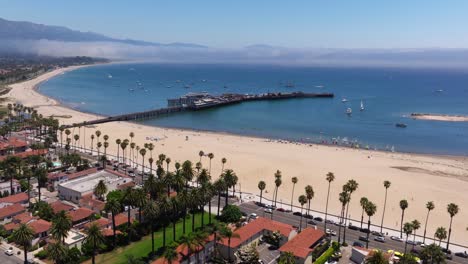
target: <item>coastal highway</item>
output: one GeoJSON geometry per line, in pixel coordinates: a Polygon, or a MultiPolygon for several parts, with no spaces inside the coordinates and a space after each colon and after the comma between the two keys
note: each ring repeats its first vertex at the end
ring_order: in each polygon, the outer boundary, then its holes
{"type": "MultiPolygon", "coordinates": [[[[405,244],[404,242],[394,241],[387,237],[385,243],[374,241],[374,237],[371,233],[369,237],[370,240],[369,244],[369,248],[377,248],[386,251],[390,250],[390,249],[401,252],[404,252],[405,244]]],[[[293,213],[286,213],[277,211],[273,211],[273,220],[281,222],[295,226],[299,226],[300,221],[300,217],[292,214],[293,213]]],[[[269,218],[272,216],[268,213],[264,213],[264,208],[258,206],[252,202],[248,202],[239,205],[242,212],[247,213],[245,214],[255,213],[259,216],[269,218]]],[[[347,228],[346,233],[346,242],[351,246],[353,242],[358,241],[365,245],[365,242],[359,240],[359,236],[365,236],[366,234],[359,231],[353,230],[347,228]]],[[[461,258],[456,256],[452,254],[454,260],[446,260],[446,263],[450,264],[459,263],[468,263],[468,259],[461,258]]],[[[327,224],[327,228],[334,230],[338,233],[338,226],[331,224],[327,224]]],[[[324,223],[315,221],[317,224],[317,228],[323,230],[324,226],[324,223]]],[[[311,220],[309,219],[303,218],[302,224],[305,229],[305,222],[311,220]]],[[[408,245],[408,252],[412,249],[412,245],[408,245]]],[[[417,249],[422,249],[418,246],[416,246],[417,249]]],[[[343,234],[343,227],[342,232],[343,234]]]]}

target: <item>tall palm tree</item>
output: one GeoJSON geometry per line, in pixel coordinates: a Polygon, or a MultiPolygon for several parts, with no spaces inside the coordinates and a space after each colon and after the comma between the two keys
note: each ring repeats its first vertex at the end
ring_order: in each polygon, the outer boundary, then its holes
{"type": "Polygon", "coordinates": [[[422,243],[424,244],[425,242],[427,226],[428,221],[430,212],[431,211],[436,208],[435,207],[435,206],[433,201],[428,201],[426,205],[426,209],[428,210],[427,212],[425,224],[424,230],[423,241],[422,243]]]}
{"type": "Polygon", "coordinates": [[[183,229],[183,234],[187,233],[186,232],[186,224],[187,208],[189,204],[189,201],[190,197],[188,191],[184,189],[179,192],[177,196],[179,206],[182,210],[183,229]]]}
{"type": "MultiPolygon", "coordinates": [[[[130,148],[130,165],[132,168],[135,167],[135,153],[136,143],[134,142],[132,142],[129,144],[130,148]]],[[[138,151],[137,154],[138,156],[138,151]]]]}
{"type": "Polygon", "coordinates": [[[74,145],[74,150],[76,153],[77,148],[77,144],[79,139],[80,138],[78,134],[75,134],[74,136],[74,140],[75,144],[74,142],[75,147],[74,145]]]}
{"type": "Polygon", "coordinates": [[[416,234],[417,230],[421,227],[421,223],[416,219],[411,222],[413,229],[414,235],[413,240],[414,244],[413,242],[413,247],[412,247],[414,250],[414,247],[416,239],[416,234]]]}
{"type": "Polygon", "coordinates": [[[441,245],[441,241],[447,238],[447,230],[443,227],[438,227],[435,232],[434,237],[438,239],[439,241],[439,248],[441,245]]]}
{"type": "Polygon", "coordinates": [[[174,261],[178,259],[178,254],[176,250],[177,246],[178,245],[174,242],[172,242],[169,246],[165,248],[162,254],[162,257],[166,260],[168,264],[172,264],[174,261]]]}
{"type": "Polygon", "coordinates": [[[228,189],[231,187],[235,186],[235,185],[237,181],[237,177],[234,171],[230,169],[229,169],[224,172],[222,177],[223,177],[226,189],[225,190],[225,205],[226,207],[229,203],[228,202],[228,189]]]}
{"type": "Polygon", "coordinates": [[[164,221],[163,226],[163,247],[166,247],[166,233],[167,223],[167,219],[169,219],[172,210],[172,206],[170,198],[166,197],[162,197],[159,201],[159,205],[160,211],[161,216],[164,221]]]}
{"type": "Polygon", "coordinates": [[[363,226],[363,221],[365,208],[369,200],[366,197],[362,197],[360,200],[360,204],[362,208],[361,221],[360,229],[361,228],[362,230],[363,226]]]}
{"type": "Polygon", "coordinates": [[[149,200],[146,204],[144,208],[145,214],[145,222],[146,222],[150,225],[151,233],[151,243],[152,255],[154,255],[154,229],[154,225],[158,218],[160,213],[158,205],[153,200],[149,200]]]}
{"type": "Polygon", "coordinates": [[[452,231],[452,224],[453,218],[457,213],[458,215],[459,209],[458,205],[454,204],[455,203],[451,203],[447,205],[447,212],[449,213],[450,217],[450,222],[448,234],[446,249],[447,250],[449,249],[451,233],[452,231]]]}
{"type": "Polygon", "coordinates": [[[104,196],[107,192],[107,187],[104,181],[105,180],[100,180],[96,186],[95,186],[93,191],[94,195],[98,197],[101,201],[104,201],[104,196]]]}
{"type": "Polygon", "coordinates": [[[342,227],[343,219],[345,212],[346,205],[347,205],[350,198],[349,197],[349,193],[344,191],[339,194],[339,200],[341,204],[341,211],[339,221],[339,225],[338,242],[340,245],[341,241],[341,231],[342,227]]]}
{"type": "MultiPolygon", "coordinates": [[[[127,208],[127,230],[130,230],[131,222],[131,211],[132,207],[135,203],[135,194],[133,189],[129,187],[124,190],[122,199],[121,200],[122,205],[126,206],[127,208]]],[[[129,243],[130,241],[130,235],[128,235],[129,243]]]]}
{"type": "Polygon", "coordinates": [[[383,225],[385,213],[386,207],[387,197],[388,189],[391,185],[391,182],[386,180],[385,182],[384,180],[385,196],[383,210],[381,224],[380,229],[380,233],[382,233],[383,229],[383,225]]]}
{"type": "Polygon", "coordinates": [[[194,234],[196,233],[191,233],[187,235],[185,234],[184,234],[179,238],[179,242],[182,247],[183,251],[185,249],[187,249],[187,255],[182,258],[187,259],[193,254],[193,253],[197,251],[199,245],[197,240],[194,234]]]}
{"type": "Polygon", "coordinates": [[[214,157],[214,154],[213,153],[209,153],[208,155],[209,161],[209,172],[211,176],[211,162],[214,157]]]}
{"type": "Polygon", "coordinates": [[[150,174],[152,174],[153,168],[152,170],[153,166],[152,168],[154,160],[151,156],[148,160],[148,162],[150,166],[150,174]]]}
{"type": "Polygon", "coordinates": [[[34,232],[30,227],[25,224],[21,224],[18,229],[13,232],[12,237],[13,241],[19,245],[23,247],[24,255],[24,264],[28,264],[27,256],[27,252],[29,248],[34,237],[34,232]]]}
{"type": "Polygon", "coordinates": [[[50,231],[52,236],[56,241],[60,242],[60,241],[64,243],[68,235],[68,233],[72,227],[72,221],[70,215],[65,211],[63,210],[54,215],[52,219],[51,231],[50,231]]]}
{"type": "Polygon", "coordinates": [[[91,139],[91,146],[90,147],[91,151],[91,155],[93,155],[93,151],[94,143],[93,144],[95,136],[93,133],[90,137],[91,139]]]}
{"type": "Polygon", "coordinates": [[[332,172],[328,172],[326,176],[326,179],[328,183],[327,199],[326,202],[325,219],[324,230],[326,230],[327,224],[328,207],[329,199],[330,192],[331,182],[333,182],[335,178],[334,174],[332,172]]]}
{"type": "Polygon", "coordinates": [[[170,198],[171,212],[171,216],[173,232],[173,241],[177,240],[176,239],[176,224],[179,212],[178,209],[180,205],[179,204],[179,199],[178,201],[177,197],[172,197],[170,198]]]}
{"type": "Polygon", "coordinates": [[[122,139],[116,139],[115,144],[116,142],[117,148],[117,160],[119,164],[120,162],[120,145],[122,141],[120,140],[122,139]]]}
{"type": "Polygon", "coordinates": [[[55,264],[61,264],[66,263],[67,248],[66,248],[64,244],[59,242],[54,242],[56,243],[49,243],[47,246],[47,251],[49,258],[53,260],[55,264]]]}
{"type": "Polygon", "coordinates": [[[219,179],[215,181],[213,185],[214,189],[216,192],[218,196],[217,207],[217,216],[219,219],[221,204],[221,196],[225,189],[226,189],[225,185],[225,181],[224,181],[223,177],[220,177],[219,179]]]}
{"type": "Polygon", "coordinates": [[[138,211],[139,217],[138,219],[139,223],[142,223],[142,211],[148,201],[147,198],[147,194],[144,189],[140,188],[138,189],[133,189],[133,199],[134,205],[138,207],[138,211]]]}
{"type": "Polygon", "coordinates": [[[352,193],[357,190],[358,186],[358,184],[354,179],[350,180],[343,186],[343,191],[345,191],[349,193],[349,198],[348,203],[346,207],[346,211],[344,219],[345,228],[343,230],[343,241],[346,241],[346,229],[348,217],[349,203],[350,205],[351,197],[352,193]]]}
{"type": "MultiPolygon", "coordinates": [[[[315,194],[314,191],[313,187],[311,185],[307,185],[305,188],[306,197],[308,202],[307,215],[310,216],[310,213],[311,201],[314,197],[315,194]]],[[[306,228],[307,226],[307,221],[306,223],[306,228]]]]}
{"type": "Polygon", "coordinates": [[[97,223],[92,223],[90,227],[87,232],[87,237],[85,238],[85,242],[91,244],[93,249],[92,252],[92,264],[95,264],[95,257],[97,249],[103,242],[104,244],[104,237],[102,233],[101,232],[100,228],[97,223]]]}
{"type": "Polygon", "coordinates": [[[121,212],[121,205],[119,201],[116,199],[114,198],[107,201],[104,209],[108,212],[110,212],[112,217],[113,235],[113,245],[115,248],[116,244],[116,234],[115,215],[121,212]]]}
{"type": "Polygon", "coordinates": [[[100,149],[102,146],[102,142],[97,142],[98,157],[99,160],[100,154],[100,149]]]}
{"type": "Polygon", "coordinates": [[[203,151],[199,151],[199,157],[200,157],[199,161],[201,164],[201,160],[204,155],[205,155],[203,151]]]}
{"type": "Polygon", "coordinates": [[[166,170],[167,171],[169,171],[169,166],[171,162],[171,158],[170,157],[166,157],[165,161],[166,163],[166,167],[167,165],[166,170]]]}
{"type": "Polygon", "coordinates": [[[144,173],[145,175],[144,168],[144,158],[146,154],[146,149],[142,148],[141,150],[140,148],[140,155],[141,155],[143,160],[142,163],[142,179],[144,179],[144,173]]]}
{"type": "Polygon", "coordinates": [[[221,174],[224,170],[224,168],[226,161],[227,163],[227,159],[223,157],[221,160],[222,166],[221,174]]]}
{"type": "Polygon", "coordinates": [[[300,195],[298,199],[299,204],[300,202],[301,208],[300,223],[299,228],[299,232],[301,232],[302,228],[302,222],[303,216],[302,218],[303,207],[305,203],[306,205],[307,201],[307,197],[304,195],[300,195]]]}
{"type": "Polygon", "coordinates": [[[231,253],[231,239],[234,238],[239,237],[239,235],[238,234],[233,232],[229,227],[224,227],[221,232],[223,237],[227,238],[228,242],[228,258],[229,262],[232,262],[231,253]]]}
{"type": "Polygon", "coordinates": [[[297,184],[298,180],[298,178],[297,177],[293,177],[292,176],[291,181],[293,185],[292,192],[291,200],[290,209],[292,212],[293,205],[294,193],[295,185],[297,184]]]}
{"type": "Polygon", "coordinates": [[[376,213],[377,209],[377,207],[373,202],[369,201],[368,201],[365,208],[366,215],[368,216],[368,228],[369,232],[367,232],[366,248],[368,248],[369,237],[370,231],[371,221],[371,217],[376,213]]]}
{"type": "Polygon", "coordinates": [[[366,258],[364,263],[367,264],[389,264],[389,261],[381,250],[374,250],[372,254],[368,254],[370,255],[366,258]]]}
{"type": "Polygon", "coordinates": [[[401,220],[400,231],[400,238],[403,238],[403,229],[404,213],[405,211],[408,207],[408,201],[404,199],[399,202],[400,209],[402,210],[401,220]]]}
{"type": "Polygon", "coordinates": [[[259,191],[260,189],[260,205],[262,202],[263,191],[264,191],[266,187],[266,183],[263,181],[259,181],[258,186],[259,191]]]}
{"type": "Polygon", "coordinates": [[[182,165],[181,172],[186,181],[186,190],[188,190],[190,180],[191,181],[192,181],[195,174],[192,162],[188,160],[187,160],[182,163],[182,165]]]}
{"type": "Polygon", "coordinates": [[[408,222],[404,224],[403,228],[403,232],[404,232],[406,236],[405,245],[404,254],[408,253],[407,252],[407,247],[409,236],[409,235],[413,233],[413,227],[412,223],[408,222]]]}
{"type": "Polygon", "coordinates": [[[282,183],[282,175],[281,171],[277,170],[275,174],[274,173],[275,179],[275,183],[274,200],[274,205],[276,208],[277,196],[278,190],[282,183]]]}
{"type": "Polygon", "coordinates": [[[107,149],[109,146],[109,142],[105,141],[103,144],[104,150],[104,158],[105,156],[107,160],[107,149]]]}

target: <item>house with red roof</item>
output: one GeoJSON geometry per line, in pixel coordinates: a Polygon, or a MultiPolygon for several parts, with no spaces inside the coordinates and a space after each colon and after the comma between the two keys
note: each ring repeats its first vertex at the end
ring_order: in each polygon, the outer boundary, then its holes
{"type": "MultiPolygon", "coordinates": [[[[355,263],[365,263],[367,258],[371,257],[378,250],[374,249],[368,249],[360,247],[352,247],[351,255],[350,260],[354,262],[355,263]]],[[[389,264],[393,264],[394,262],[395,255],[392,253],[387,252],[383,252],[383,255],[385,259],[387,259],[389,264]]]]}
{"type": "Polygon", "coordinates": [[[4,138],[0,139],[0,156],[4,156],[22,152],[26,151],[28,144],[27,142],[15,137],[11,137],[7,138],[4,138]]]}
{"type": "Polygon", "coordinates": [[[296,229],[290,225],[265,218],[259,217],[246,225],[239,228],[234,231],[237,237],[232,237],[230,241],[226,238],[219,242],[219,249],[222,256],[227,259],[235,259],[234,253],[243,246],[256,242],[258,242],[261,237],[265,235],[270,235],[274,232],[279,232],[281,236],[280,242],[280,246],[284,245],[288,241],[297,235],[296,229]],[[228,250],[229,246],[232,249],[228,250]],[[231,256],[228,255],[230,251],[231,256]]]}
{"type": "Polygon", "coordinates": [[[95,199],[93,194],[88,194],[86,195],[81,196],[83,197],[79,200],[79,204],[82,208],[83,207],[90,209],[99,214],[103,211],[105,206],[105,202],[97,199],[95,199]]]}
{"type": "Polygon", "coordinates": [[[16,194],[7,196],[2,198],[0,198],[0,208],[4,208],[3,207],[15,204],[19,204],[25,206],[29,205],[28,204],[28,197],[27,193],[26,193],[21,192],[16,194]]]}
{"type": "Polygon", "coordinates": [[[74,209],[68,212],[72,220],[72,223],[74,227],[78,227],[83,225],[87,223],[91,220],[91,217],[95,214],[94,211],[91,210],[86,208],[77,208],[79,209],[74,209]]]}
{"type": "Polygon", "coordinates": [[[290,252],[294,255],[297,263],[313,264],[312,253],[317,246],[322,244],[326,235],[324,232],[315,228],[307,228],[303,230],[293,238],[280,247],[279,251],[283,253],[290,252]]]}
{"type": "Polygon", "coordinates": [[[68,212],[74,209],[75,207],[65,203],[61,201],[56,201],[50,204],[50,205],[55,214],[63,210],[64,211],[68,212]]]}
{"type": "Polygon", "coordinates": [[[13,218],[14,217],[26,211],[25,207],[24,207],[20,204],[14,204],[1,208],[0,209],[0,224],[4,225],[11,222],[13,218]]]}
{"type": "MultiPolygon", "coordinates": [[[[212,235],[207,238],[206,242],[203,247],[199,246],[194,251],[189,254],[187,247],[183,245],[179,245],[176,249],[177,255],[177,259],[170,262],[173,264],[179,264],[202,263],[207,263],[214,249],[214,236],[212,235]]],[[[151,264],[170,264],[164,257],[160,257],[152,262],[151,264]]]]}
{"type": "Polygon", "coordinates": [[[27,224],[34,232],[34,238],[32,242],[33,246],[41,240],[46,239],[49,235],[50,229],[52,224],[49,222],[42,219],[38,219],[27,224]]]}
{"type": "Polygon", "coordinates": [[[69,173],[71,172],[55,172],[49,173],[47,177],[48,179],[48,189],[53,190],[57,188],[58,184],[89,175],[97,172],[97,168],[91,168],[89,169],[77,172],[69,173]]]}
{"type": "MultiPolygon", "coordinates": [[[[2,194],[6,193],[10,194],[11,192],[11,184],[9,180],[6,180],[8,181],[0,182],[0,193],[2,193],[2,194]]],[[[18,193],[21,192],[21,186],[18,180],[14,179],[13,180],[13,189],[14,193],[18,193]]]]}

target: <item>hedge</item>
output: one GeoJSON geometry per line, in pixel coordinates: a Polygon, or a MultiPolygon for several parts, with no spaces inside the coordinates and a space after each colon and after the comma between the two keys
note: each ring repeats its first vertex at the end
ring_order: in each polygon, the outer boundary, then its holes
{"type": "Polygon", "coordinates": [[[334,251],[333,247],[329,247],[314,263],[315,264],[324,264],[328,259],[329,258],[333,255],[334,251]]]}

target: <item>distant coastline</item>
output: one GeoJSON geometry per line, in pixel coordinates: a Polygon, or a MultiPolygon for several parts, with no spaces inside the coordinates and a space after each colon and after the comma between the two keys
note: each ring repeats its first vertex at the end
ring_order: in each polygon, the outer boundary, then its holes
{"type": "Polygon", "coordinates": [[[422,113],[413,113],[409,116],[414,119],[425,120],[439,121],[456,122],[468,122],[468,115],[454,115],[442,114],[422,113]]]}

